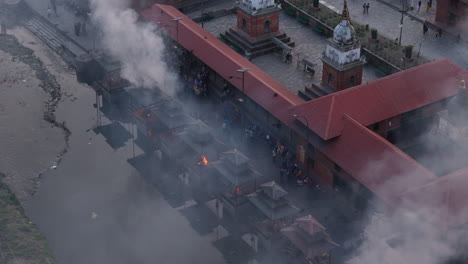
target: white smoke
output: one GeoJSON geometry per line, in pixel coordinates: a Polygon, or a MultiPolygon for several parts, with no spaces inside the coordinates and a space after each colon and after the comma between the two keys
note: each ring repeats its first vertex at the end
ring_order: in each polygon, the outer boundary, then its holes
{"type": "Polygon", "coordinates": [[[166,51],[163,39],[158,33],[157,29],[153,24],[147,23],[142,23],[138,21],[138,14],[130,8],[128,0],[91,0],[92,16],[94,23],[100,28],[103,33],[102,40],[105,50],[122,63],[122,77],[131,82],[134,86],[148,88],[153,88],[157,86],[162,90],[172,95],[177,87],[176,76],[168,70],[168,66],[164,60],[166,51]]]}
{"type": "Polygon", "coordinates": [[[386,215],[374,214],[364,232],[364,241],[358,249],[354,258],[346,263],[349,264],[372,264],[376,263],[387,264],[406,264],[415,263],[436,264],[443,263],[456,255],[456,246],[459,236],[450,237],[439,227],[430,222],[434,217],[429,213],[424,213],[420,212],[416,213],[407,211],[402,209],[391,215],[386,215]]]}

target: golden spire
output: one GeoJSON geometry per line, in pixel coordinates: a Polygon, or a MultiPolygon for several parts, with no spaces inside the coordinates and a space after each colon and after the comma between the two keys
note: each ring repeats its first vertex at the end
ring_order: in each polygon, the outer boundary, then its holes
{"type": "Polygon", "coordinates": [[[344,0],[344,5],[342,13],[342,20],[348,20],[350,23],[349,9],[348,11],[347,2],[348,1],[344,0]]]}

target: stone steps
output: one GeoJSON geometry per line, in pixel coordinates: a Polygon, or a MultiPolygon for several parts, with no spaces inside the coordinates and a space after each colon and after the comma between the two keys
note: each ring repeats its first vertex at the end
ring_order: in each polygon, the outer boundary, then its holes
{"type": "MultiPolygon", "coordinates": [[[[243,36],[236,31],[231,29],[225,33],[227,38],[230,42],[235,44],[239,47],[252,58],[272,52],[278,47],[272,40],[272,38],[268,39],[260,40],[254,43],[252,43],[243,36]]],[[[283,33],[275,37],[290,47],[294,47],[295,43],[291,42],[291,39],[284,33],[283,33]]]]}
{"type": "Polygon", "coordinates": [[[298,96],[302,98],[303,100],[308,101],[325,96],[330,94],[334,92],[334,91],[329,88],[312,84],[312,86],[310,87],[305,87],[303,91],[302,90],[298,91],[298,96]]]}
{"type": "Polygon", "coordinates": [[[52,49],[63,57],[64,60],[73,67],[77,67],[77,58],[82,57],[88,54],[87,50],[82,47],[77,43],[54,25],[44,18],[28,7],[30,9],[30,17],[23,23],[25,27],[52,49]]]}

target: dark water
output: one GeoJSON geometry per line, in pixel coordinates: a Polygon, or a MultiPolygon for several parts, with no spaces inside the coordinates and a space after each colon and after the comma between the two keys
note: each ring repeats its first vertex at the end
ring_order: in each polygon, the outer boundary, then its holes
{"type": "MultiPolygon", "coordinates": [[[[209,237],[202,237],[193,230],[186,219],[177,209],[171,208],[155,189],[147,184],[131,165],[126,160],[132,156],[132,145],[130,140],[123,146],[115,151],[101,134],[95,134],[92,129],[95,125],[96,110],[93,106],[95,95],[90,89],[74,83],[70,77],[62,77],[60,82],[68,84],[62,87],[78,99],[67,99],[59,105],[56,118],[60,121],[65,120],[72,133],[69,150],[56,170],[51,170],[45,174],[38,192],[25,206],[28,216],[35,222],[46,237],[59,262],[67,264],[102,263],[224,263],[222,256],[212,245],[209,237]]],[[[159,173],[164,174],[162,169],[159,173]]]]}

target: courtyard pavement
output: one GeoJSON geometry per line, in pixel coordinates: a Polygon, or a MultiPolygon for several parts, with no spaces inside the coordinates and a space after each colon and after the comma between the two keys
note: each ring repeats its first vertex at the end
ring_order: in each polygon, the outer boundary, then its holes
{"type": "MultiPolygon", "coordinates": [[[[272,53],[251,59],[253,63],[266,72],[290,90],[296,93],[300,90],[303,90],[305,86],[311,86],[312,83],[318,84],[321,80],[322,74],[322,62],[320,58],[326,47],[327,39],[313,31],[311,27],[308,27],[298,22],[293,18],[286,15],[282,12],[280,15],[280,30],[284,32],[296,43],[292,53],[293,57],[293,62],[289,64],[283,62],[278,54],[272,53]],[[302,67],[296,63],[305,58],[315,63],[315,72],[314,77],[302,71],[302,67]]],[[[216,36],[223,34],[231,27],[235,25],[236,15],[229,15],[209,21],[204,23],[204,28],[211,33],[216,36]]],[[[374,74],[374,69],[371,65],[367,65],[364,69],[363,78],[363,83],[372,80],[379,78],[374,74]]]]}
{"type": "MultiPolygon", "coordinates": [[[[464,43],[458,43],[452,38],[443,35],[441,39],[435,38],[435,31],[430,30],[426,36],[423,35],[423,25],[420,21],[414,20],[409,15],[404,15],[402,38],[402,45],[414,45],[414,51],[416,54],[420,51],[421,55],[431,60],[443,58],[447,58],[462,67],[468,68],[468,46],[464,43]]],[[[377,28],[379,33],[383,34],[391,39],[399,38],[400,30],[399,26],[401,17],[401,13],[391,7],[376,0],[370,0],[362,1],[352,0],[348,2],[351,19],[363,25],[369,24],[370,28],[377,28]],[[363,14],[362,9],[363,2],[370,2],[369,14],[363,14]]],[[[424,19],[432,17],[435,12],[436,1],[428,14],[426,14],[422,7],[420,11],[411,11],[410,14],[419,13],[417,15],[424,19]]],[[[326,2],[342,11],[343,0],[327,0],[326,2]]],[[[388,0],[386,1],[396,5],[399,0],[388,0]]]]}

